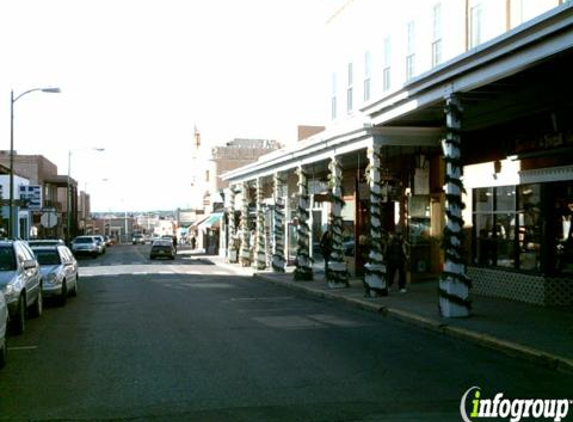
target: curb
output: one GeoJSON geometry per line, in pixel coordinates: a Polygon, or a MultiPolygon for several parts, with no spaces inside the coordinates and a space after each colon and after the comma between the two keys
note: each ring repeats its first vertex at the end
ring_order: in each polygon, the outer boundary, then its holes
{"type": "Polygon", "coordinates": [[[490,335],[448,325],[435,319],[425,317],[415,313],[385,306],[365,300],[351,297],[342,296],[332,292],[316,289],[300,284],[288,283],[260,273],[255,272],[252,277],[277,285],[327,299],[349,304],[364,310],[370,311],[426,329],[444,334],[451,337],[471,342],[480,346],[501,352],[509,356],[526,360],[544,367],[573,375],[573,360],[517,343],[506,340],[490,335]]]}

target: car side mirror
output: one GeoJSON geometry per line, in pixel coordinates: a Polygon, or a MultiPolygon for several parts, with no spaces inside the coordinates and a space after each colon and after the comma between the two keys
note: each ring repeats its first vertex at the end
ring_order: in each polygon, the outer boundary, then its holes
{"type": "Polygon", "coordinates": [[[29,269],[38,267],[37,266],[37,261],[32,259],[28,260],[25,260],[23,264],[24,269],[28,270],[29,269]]]}

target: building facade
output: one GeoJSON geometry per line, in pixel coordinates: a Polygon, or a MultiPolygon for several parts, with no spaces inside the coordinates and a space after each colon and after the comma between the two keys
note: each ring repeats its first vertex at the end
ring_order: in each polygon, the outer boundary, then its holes
{"type": "Polygon", "coordinates": [[[357,0],[348,3],[328,21],[328,52],[331,66],[330,123],[325,131],[223,176],[245,199],[237,226],[246,229],[256,226],[254,240],[244,237],[241,247],[254,248],[257,254],[246,257],[263,269],[271,262],[279,272],[292,260],[296,266],[295,279],[312,279],[311,261],[317,236],[330,229],[334,248],[326,278],[333,287],[344,287],[348,270],[363,276],[368,294],[388,295],[384,249],[387,239],[396,235],[406,239],[410,249],[409,272],[413,281],[439,277],[439,306],[444,316],[466,316],[471,308],[470,287],[475,294],[500,296],[544,305],[571,305],[573,301],[573,235],[570,222],[573,211],[573,134],[568,118],[573,108],[567,64],[573,57],[573,4],[559,0],[527,1],[407,1],[389,9],[384,2],[357,0]],[[249,204],[257,210],[255,217],[248,214],[249,204]]]}

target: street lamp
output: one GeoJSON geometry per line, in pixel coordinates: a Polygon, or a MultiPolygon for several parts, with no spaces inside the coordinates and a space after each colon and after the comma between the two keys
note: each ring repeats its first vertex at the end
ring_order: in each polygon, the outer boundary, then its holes
{"type": "Polygon", "coordinates": [[[14,142],[14,103],[27,94],[37,91],[48,93],[59,93],[61,92],[60,88],[36,88],[25,91],[14,98],[14,91],[11,89],[11,101],[10,138],[10,148],[9,183],[10,196],[9,199],[9,221],[8,234],[9,238],[14,237],[14,228],[13,226],[16,219],[14,215],[14,142]]]}
{"type": "MultiPolygon", "coordinates": [[[[66,240],[68,243],[71,239],[71,210],[72,212],[71,205],[71,191],[70,186],[71,164],[72,150],[68,150],[68,171],[67,173],[66,208],[67,223],[66,226],[66,240]]],[[[95,147],[90,149],[98,152],[102,152],[106,149],[102,148],[97,148],[95,147]]]]}

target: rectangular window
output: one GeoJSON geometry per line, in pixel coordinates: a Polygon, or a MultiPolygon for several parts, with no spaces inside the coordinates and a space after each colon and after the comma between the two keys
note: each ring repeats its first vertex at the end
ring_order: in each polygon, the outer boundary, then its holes
{"type": "Polygon", "coordinates": [[[406,81],[409,81],[414,75],[415,67],[415,26],[413,21],[407,22],[407,45],[406,68],[406,81]]]}
{"type": "Polygon", "coordinates": [[[481,44],[482,36],[482,7],[479,3],[470,8],[469,25],[469,49],[474,48],[481,44]]]}
{"type": "Polygon", "coordinates": [[[384,92],[390,90],[391,84],[391,41],[390,37],[385,37],[384,42],[383,71],[383,78],[382,82],[384,92]]]}
{"type": "Polygon", "coordinates": [[[331,118],[332,120],[336,120],[337,116],[337,77],[336,73],[333,73],[332,76],[331,97],[331,118]]]}
{"type": "Polygon", "coordinates": [[[412,54],[406,57],[406,80],[408,81],[412,79],[414,75],[415,56],[416,55],[412,54]]]}
{"type": "Polygon", "coordinates": [[[440,2],[434,6],[433,11],[433,26],[432,57],[432,67],[434,67],[441,63],[442,59],[442,42],[441,38],[442,34],[442,19],[441,12],[442,8],[440,2]]]}
{"type": "Polygon", "coordinates": [[[367,102],[370,100],[370,96],[371,72],[371,60],[370,53],[368,50],[365,54],[364,59],[364,101],[367,102]]]}
{"type": "Polygon", "coordinates": [[[475,264],[487,266],[492,266],[530,271],[541,271],[541,197],[539,184],[529,185],[480,188],[474,190],[474,205],[473,210],[475,246],[473,255],[475,264]]]}
{"type": "Polygon", "coordinates": [[[350,113],[353,109],[353,64],[349,62],[347,69],[347,112],[350,113]]]}

